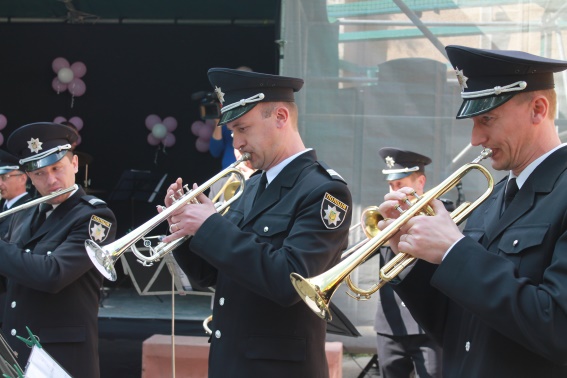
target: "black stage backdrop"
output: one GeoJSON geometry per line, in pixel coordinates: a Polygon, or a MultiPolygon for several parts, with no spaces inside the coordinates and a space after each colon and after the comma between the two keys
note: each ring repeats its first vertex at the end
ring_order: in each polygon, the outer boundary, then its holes
{"type": "MultiPolygon", "coordinates": [[[[7,116],[8,126],[0,131],[2,142],[0,148],[5,148],[9,134],[18,127],[31,122],[52,121],[58,116],[68,118],[79,116],[85,124],[80,132],[82,142],[76,149],[94,157],[87,169],[92,193],[107,201],[117,216],[119,237],[156,215],[155,206],[163,203],[164,189],[178,176],[188,183],[202,183],[221,170],[221,160],[197,151],[195,145],[196,137],[191,131],[191,124],[199,118],[198,103],[190,98],[194,92],[211,90],[206,73],[210,67],[236,67],[246,65],[259,72],[277,73],[276,25],[199,25],[63,24],[9,23],[0,25],[0,114],[7,116]],[[153,202],[109,199],[124,172],[130,170],[149,171],[158,176],[169,174],[161,190],[153,202]],[[85,95],[73,99],[68,91],[57,94],[50,85],[56,74],[52,69],[52,61],[61,56],[71,63],[81,61],[87,66],[87,72],[82,78],[86,85],[85,95]],[[178,126],[174,132],[176,144],[164,150],[148,144],[145,118],[153,113],[163,118],[170,116],[177,118],[178,126]]],[[[141,372],[141,342],[154,333],[169,333],[169,321],[130,319],[104,319],[100,318],[101,364],[104,377],[139,377],[141,372]]],[[[179,324],[179,334],[202,334],[201,321],[179,324]]],[[[121,276],[116,284],[105,280],[105,285],[116,288],[131,284],[129,278],[121,276]]],[[[80,167],[78,183],[82,184],[85,167],[80,167]]],[[[123,272],[118,263],[117,272],[123,272]]]]}
{"type": "MultiPolygon", "coordinates": [[[[58,115],[69,119],[77,115],[85,123],[80,133],[83,142],[76,149],[91,155],[93,159],[88,169],[92,192],[108,202],[117,215],[120,236],[133,226],[137,226],[155,214],[155,204],[163,204],[163,194],[159,194],[151,205],[138,201],[107,201],[124,171],[133,169],[168,175],[164,187],[180,176],[187,183],[201,183],[221,170],[220,160],[212,158],[209,153],[197,152],[195,145],[196,137],[191,131],[191,124],[199,118],[198,102],[191,99],[192,93],[211,90],[206,73],[210,67],[235,68],[244,64],[259,72],[277,73],[276,27],[272,24],[263,26],[226,25],[42,24],[0,24],[0,113],[7,117],[7,127],[0,131],[3,141],[0,148],[6,148],[6,141],[11,131],[24,124],[42,121],[53,121],[58,115]],[[71,62],[82,61],[88,70],[82,78],[86,85],[86,94],[73,99],[68,91],[57,94],[50,84],[57,75],[52,69],[52,61],[59,56],[71,62]],[[148,130],[145,125],[145,118],[152,113],[163,118],[170,116],[177,118],[178,126],[174,132],[176,144],[167,148],[151,146],[147,141],[148,130]]],[[[78,180],[81,185],[84,173],[80,170],[78,180]]]]}

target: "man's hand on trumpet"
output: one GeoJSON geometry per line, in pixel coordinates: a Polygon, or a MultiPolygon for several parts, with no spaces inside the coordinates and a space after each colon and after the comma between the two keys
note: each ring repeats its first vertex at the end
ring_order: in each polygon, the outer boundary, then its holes
{"type": "MultiPolygon", "coordinates": [[[[403,252],[423,260],[436,264],[440,264],[445,254],[454,243],[462,238],[462,234],[441,201],[433,200],[430,205],[436,215],[430,216],[420,215],[410,218],[389,241],[392,249],[395,253],[403,252]]],[[[412,192],[411,188],[406,187],[394,192],[389,193],[384,196],[384,201],[379,207],[380,214],[385,218],[377,225],[382,231],[401,215],[398,207],[405,211],[409,208],[407,201],[412,192]]]]}
{"type": "MultiPolygon", "coordinates": [[[[187,235],[194,235],[206,219],[217,212],[213,202],[204,194],[202,193],[196,197],[198,203],[190,203],[177,209],[168,219],[170,235],[165,237],[162,242],[167,243],[187,235]]],[[[182,179],[178,178],[174,183],[170,185],[167,191],[165,199],[165,203],[167,207],[171,206],[174,202],[172,197],[178,200],[185,194],[183,188],[182,179]]],[[[160,207],[158,207],[158,213],[164,210],[160,207]]],[[[193,184],[193,189],[198,188],[197,184],[193,184]]]]}

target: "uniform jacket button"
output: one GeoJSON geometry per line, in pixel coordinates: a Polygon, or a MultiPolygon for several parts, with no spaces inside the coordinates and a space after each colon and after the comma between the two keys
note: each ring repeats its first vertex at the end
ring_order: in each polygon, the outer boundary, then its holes
{"type": "Polygon", "coordinates": [[[264,232],[268,232],[269,231],[269,227],[267,226],[265,226],[263,230],[264,232]]]}
{"type": "Polygon", "coordinates": [[[32,251],[30,249],[26,249],[25,251],[26,253],[30,253],[32,251]]]}
{"type": "Polygon", "coordinates": [[[220,337],[221,339],[221,332],[220,330],[216,330],[215,333],[215,337],[219,339],[220,337]]]}
{"type": "Polygon", "coordinates": [[[222,296],[219,300],[220,307],[221,306],[223,306],[225,302],[224,296],[223,298],[222,296]]]}
{"type": "Polygon", "coordinates": [[[16,336],[16,329],[12,329],[11,331],[11,335],[14,336],[16,336]]]}
{"type": "Polygon", "coordinates": [[[15,308],[16,306],[16,301],[13,301],[11,304],[11,308],[15,308]]]}
{"type": "Polygon", "coordinates": [[[465,345],[465,350],[468,352],[470,349],[471,344],[470,341],[467,341],[465,345]]]}
{"type": "Polygon", "coordinates": [[[48,251],[47,254],[49,256],[53,253],[50,251],[48,251]]]}

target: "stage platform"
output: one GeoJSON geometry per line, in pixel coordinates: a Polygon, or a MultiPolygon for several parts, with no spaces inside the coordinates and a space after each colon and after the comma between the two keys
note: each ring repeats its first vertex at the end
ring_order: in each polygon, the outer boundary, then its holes
{"type": "Polygon", "coordinates": [[[106,291],[99,310],[99,351],[101,370],[101,377],[108,378],[120,377],[125,378],[141,378],[142,358],[142,345],[143,341],[155,334],[171,334],[174,327],[174,335],[201,336],[207,336],[202,326],[203,320],[211,314],[211,295],[176,295],[173,302],[174,313],[172,313],[172,295],[139,295],[135,289],[118,287],[106,291]],[[174,322],[172,323],[172,314],[174,314],[174,322]]]}

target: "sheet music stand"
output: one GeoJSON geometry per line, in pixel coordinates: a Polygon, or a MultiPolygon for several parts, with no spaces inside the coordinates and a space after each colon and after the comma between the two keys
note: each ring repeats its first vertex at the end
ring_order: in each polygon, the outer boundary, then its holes
{"type": "MultiPolygon", "coordinates": [[[[172,274],[173,276],[175,290],[174,294],[184,295],[188,294],[197,295],[207,295],[211,296],[214,292],[204,291],[197,291],[192,288],[186,275],[179,267],[174,257],[171,253],[165,255],[162,259],[151,266],[144,266],[138,262],[136,256],[129,250],[120,256],[121,261],[124,269],[124,273],[130,277],[135,288],[139,295],[162,295],[171,294],[172,282],[172,274]]],[[[141,253],[145,253],[144,248],[139,248],[141,253]]]]}
{"type": "Polygon", "coordinates": [[[167,174],[153,173],[149,171],[145,171],[130,169],[123,172],[120,179],[114,189],[109,196],[109,200],[117,200],[115,201],[125,200],[138,201],[150,203],[154,200],[164,182],[167,177],[167,174]]]}

